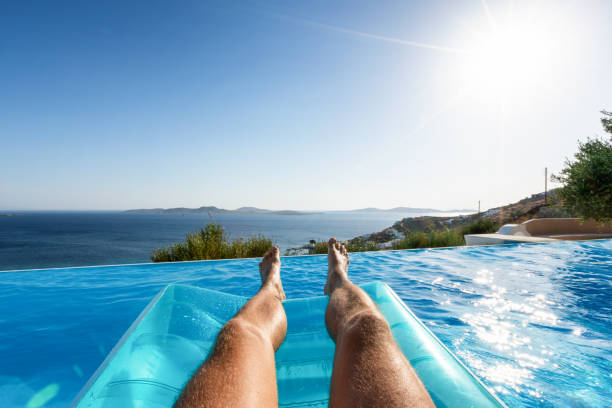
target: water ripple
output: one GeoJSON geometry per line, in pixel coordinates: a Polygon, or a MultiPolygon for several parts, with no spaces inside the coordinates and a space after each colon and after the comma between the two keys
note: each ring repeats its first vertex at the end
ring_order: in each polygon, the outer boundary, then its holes
{"type": "MultiPolygon", "coordinates": [[[[387,282],[440,339],[512,407],[538,407],[612,406],[612,352],[610,347],[612,308],[612,239],[584,242],[405,251],[389,251],[351,255],[350,275],[357,284],[377,280],[387,282]]],[[[65,406],[92,373],[115,343],[153,296],[168,283],[185,283],[246,296],[252,296],[258,288],[257,259],[239,260],[6,272],[0,272],[0,379],[0,391],[5,398],[4,406],[25,406],[38,392],[51,384],[60,386],[44,406],[65,406]]],[[[283,282],[288,298],[321,295],[327,268],[325,256],[283,258],[283,282]]]]}

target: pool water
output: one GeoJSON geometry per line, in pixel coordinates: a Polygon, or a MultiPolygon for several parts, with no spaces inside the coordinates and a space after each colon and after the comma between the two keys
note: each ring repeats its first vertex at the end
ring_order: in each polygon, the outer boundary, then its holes
{"type": "MultiPolygon", "coordinates": [[[[612,240],[590,241],[365,253],[351,255],[350,275],[357,284],[376,280],[386,282],[441,340],[510,407],[595,407],[612,406],[611,292],[612,280],[612,240]]],[[[156,293],[169,283],[183,283],[246,296],[254,295],[259,285],[256,259],[0,272],[0,407],[64,407],[71,401],[124,332],[156,293]]],[[[284,288],[289,298],[320,295],[325,280],[326,256],[282,258],[284,288]]]]}

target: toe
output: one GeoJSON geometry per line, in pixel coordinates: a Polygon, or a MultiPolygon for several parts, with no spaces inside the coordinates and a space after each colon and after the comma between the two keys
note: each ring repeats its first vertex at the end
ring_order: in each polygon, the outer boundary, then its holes
{"type": "Polygon", "coordinates": [[[328,241],[328,247],[333,247],[335,245],[336,241],[336,239],[332,237],[328,241]]]}
{"type": "Polygon", "coordinates": [[[266,253],[265,252],[264,259],[272,257],[275,254],[274,247],[270,248],[266,253]]]}

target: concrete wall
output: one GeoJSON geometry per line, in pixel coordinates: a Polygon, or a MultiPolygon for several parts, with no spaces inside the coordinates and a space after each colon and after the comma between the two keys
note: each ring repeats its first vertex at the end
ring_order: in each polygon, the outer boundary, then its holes
{"type": "Polygon", "coordinates": [[[540,219],[534,219],[521,223],[514,234],[519,235],[535,236],[568,235],[599,234],[612,234],[612,224],[600,224],[593,220],[582,221],[576,218],[542,218],[540,219]]]}

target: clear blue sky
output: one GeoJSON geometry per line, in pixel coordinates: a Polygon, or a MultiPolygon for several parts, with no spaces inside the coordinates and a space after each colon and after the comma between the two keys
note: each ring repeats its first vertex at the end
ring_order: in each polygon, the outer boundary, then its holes
{"type": "Polygon", "coordinates": [[[443,208],[475,208],[478,199],[486,208],[514,201],[543,190],[543,168],[558,172],[566,157],[575,153],[577,140],[601,134],[599,109],[612,110],[611,62],[612,2],[606,1],[332,1],[248,2],[3,1],[0,7],[0,209],[107,209],[215,205],[226,208],[250,205],[274,209],[338,209],[407,206],[443,208]]]}

